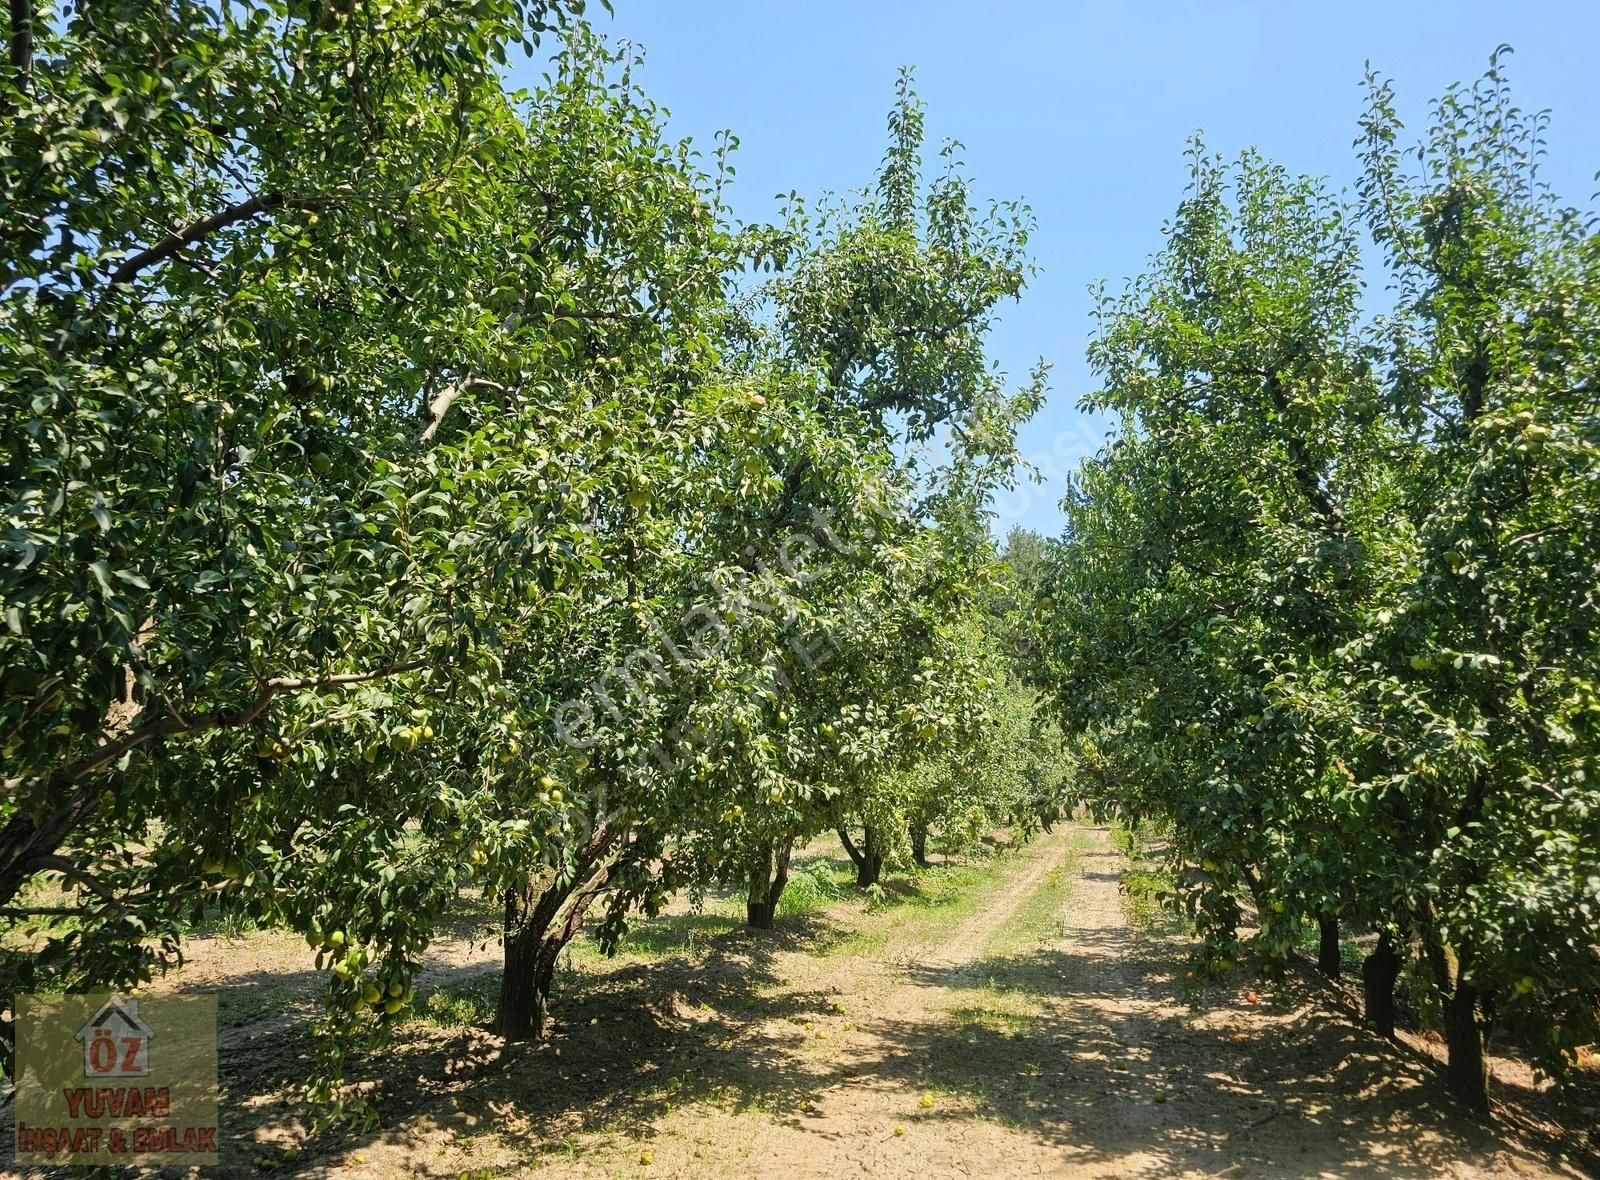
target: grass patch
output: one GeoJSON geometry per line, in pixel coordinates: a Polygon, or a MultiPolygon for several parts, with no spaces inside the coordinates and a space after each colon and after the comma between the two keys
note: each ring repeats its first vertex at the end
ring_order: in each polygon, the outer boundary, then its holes
{"type": "Polygon", "coordinates": [[[1001,986],[991,980],[986,986],[962,993],[962,1000],[948,1011],[952,1025],[960,1031],[982,1031],[1019,1038],[1026,1034],[1044,1014],[1044,1004],[1022,991],[1001,986]]]}
{"type": "Polygon", "coordinates": [[[1157,837],[1141,828],[1129,828],[1119,821],[1113,821],[1110,830],[1111,841],[1128,862],[1123,872],[1120,887],[1125,912],[1132,927],[1141,934],[1154,935],[1169,933],[1185,927],[1183,919],[1172,907],[1169,900],[1177,893],[1171,871],[1149,853],[1157,837]]]}
{"type": "Polygon", "coordinates": [[[230,987],[218,992],[218,1024],[226,1028],[239,1027],[269,1016],[288,1012],[314,1004],[313,988],[280,983],[265,983],[243,988],[230,987]]]}
{"type": "Polygon", "coordinates": [[[862,895],[864,914],[855,930],[823,949],[826,954],[881,957],[893,944],[935,942],[985,911],[995,890],[1010,880],[1019,859],[1035,855],[1061,856],[1061,863],[1052,869],[1046,881],[1005,925],[992,933],[986,950],[1003,953],[1033,949],[1060,934],[1062,913],[1072,888],[1073,866],[1080,847],[1075,843],[1064,851],[1052,847],[1040,854],[1037,844],[1007,847],[969,861],[946,863],[885,878],[881,889],[862,895]]]}
{"type": "Polygon", "coordinates": [[[1176,916],[1167,908],[1166,899],[1172,892],[1171,876],[1163,871],[1130,867],[1123,875],[1121,887],[1125,911],[1131,924],[1142,933],[1159,933],[1171,927],[1176,916]]]}
{"type": "Polygon", "coordinates": [[[414,1006],[415,1018],[446,1030],[465,1029],[486,1024],[495,1012],[498,1000],[499,974],[490,972],[479,977],[436,987],[419,997],[419,1002],[414,1006]]]}
{"type": "Polygon", "coordinates": [[[265,922],[235,906],[229,906],[213,903],[207,905],[201,913],[185,923],[182,932],[186,937],[219,937],[231,940],[242,940],[253,934],[273,928],[272,924],[265,922]]]}
{"type": "MultiPolygon", "coordinates": [[[[618,959],[657,960],[680,956],[693,958],[702,953],[709,940],[739,928],[744,916],[742,904],[728,897],[707,897],[701,907],[689,911],[659,915],[653,918],[636,915],[629,920],[627,928],[620,940],[614,957],[618,959]]],[[[611,959],[601,949],[598,925],[589,925],[563,949],[561,960],[568,967],[596,969],[611,959]]]]}
{"type": "Polygon", "coordinates": [[[1043,883],[1026,900],[1013,916],[991,936],[985,949],[988,954],[1014,954],[1033,950],[1062,936],[1065,932],[1063,914],[1072,891],[1078,859],[1082,849],[1081,839],[1075,839],[1072,844],[1060,851],[1060,862],[1050,869],[1043,883]]]}
{"type": "Polygon", "coordinates": [[[978,864],[953,864],[913,870],[906,875],[887,878],[876,891],[859,893],[864,914],[859,927],[824,949],[827,954],[878,957],[892,941],[924,941],[936,938],[942,931],[960,924],[980,910],[986,887],[1001,877],[1003,856],[997,856],[978,864]]]}
{"type": "MultiPolygon", "coordinates": [[[[680,954],[693,957],[708,939],[737,929],[742,923],[742,915],[732,915],[730,903],[720,902],[702,911],[662,916],[632,925],[619,943],[618,955],[650,959],[665,958],[680,954]]],[[[597,943],[590,939],[590,945],[597,947],[597,943]]]]}
{"type": "Polygon", "coordinates": [[[851,891],[850,873],[842,862],[829,858],[820,858],[802,865],[792,873],[780,898],[777,912],[779,916],[804,916],[849,895],[851,891]]]}

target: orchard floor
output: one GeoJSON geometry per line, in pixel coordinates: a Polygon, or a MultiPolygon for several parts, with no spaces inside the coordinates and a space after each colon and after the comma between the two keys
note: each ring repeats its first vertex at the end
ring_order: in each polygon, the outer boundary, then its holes
{"type": "Polygon", "coordinates": [[[582,947],[562,977],[556,1033],[546,1044],[506,1046],[476,1026],[494,992],[497,948],[467,919],[441,947],[418,992],[438,993],[391,1051],[361,1067],[382,1123],[374,1133],[307,1139],[297,1091],[316,1050],[307,1023],[315,981],[302,944],[274,935],[202,941],[192,963],[169,986],[222,989],[226,1175],[483,1179],[502,1176],[905,1177],[1581,1176],[1597,1166],[1582,1123],[1563,1136],[1515,1063],[1497,1062],[1497,1118],[1492,1132],[1460,1120],[1443,1097],[1426,1042],[1389,1044],[1358,1026],[1343,991],[1302,976],[1269,990],[1244,980],[1195,995],[1185,991],[1187,941],[1175,932],[1131,927],[1118,886],[1125,865],[1102,828],[1070,826],[976,866],[933,868],[874,901],[834,900],[764,933],[743,930],[726,904],[660,918],[633,936],[623,957],[609,962],[582,947]],[[945,889],[940,878],[963,874],[963,890],[945,889]]]}

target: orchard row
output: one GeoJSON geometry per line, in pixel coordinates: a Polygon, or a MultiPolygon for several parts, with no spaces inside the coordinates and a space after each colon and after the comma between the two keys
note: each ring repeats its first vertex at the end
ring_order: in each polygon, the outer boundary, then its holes
{"type": "Polygon", "coordinates": [[[886,864],[923,859],[930,830],[955,844],[1052,814],[1060,768],[1011,669],[1017,595],[990,539],[985,503],[1013,477],[1016,428],[1042,398],[1042,375],[1008,393],[983,355],[993,309],[1022,289],[1030,215],[1016,204],[977,211],[957,158],[923,161],[922,109],[903,79],[881,173],[857,202],[791,203],[780,225],[734,226],[722,198],[734,171],[726,139],[709,162],[663,136],[663,116],[633,82],[634,61],[600,44],[569,4],[403,0],[389,4],[93,5],[36,24],[30,51],[0,74],[0,216],[8,244],[0,300],[7,564],[1,572],[0,903],[9,926],[2,991],[133,985],[179,957],[183,930],[219,910],[303,932],[328,977],[328,1057],[316,1094],[336,1103],[341,1053],[404,1013],[429,939],[465,885],[505,904],[504,1036],[542,1033],[558,953],[588,921],[609,942],[676,892],[730,884],[746,894],[751,925],[771,924],[796,844],[838,829],[870,885],[886,864]],[[541,34],[557,49],[548,78],[532,94],[508,94],[500,72],[507,50],[541,34]]]}
{"type": "Polygon", "coordinates": [[[1077,787],[1096,806],[1166,824],[1188,904],[1219,967],[1234,960],[1247,907],[1259,923],[1258,958],[1276,964],[1314,923],[1324,972],[1338,974],[1343,936],[1364,935],[1366,1014],[1385,1033],[1395,1030],[1397,980],[1421,1019],[1443,1029],[1453,1092],[1486,1111],[1486,1036],[1501,1032],[1559,1079],[1600,1034],[1600,244],[1586,215],[1559,205],[1538,176],[1545,120],[1515,107],[1498,55],[1484,80],[1440,99],[1421,141],[1406,147],[1389,86],[1375,77],[1361,131],[1362,174],[1351,196],[1247,154],[1230,168],[1194,145],[1191,182],[1150,270],[1119,298],[1103,300],[1091,356],[1105,384],[1091,403],[1122,418],[1116,441],[1082,469],[1066,503],[1068,525],[1035,610],[1040,669],[1074,738],[1077,787]]]}

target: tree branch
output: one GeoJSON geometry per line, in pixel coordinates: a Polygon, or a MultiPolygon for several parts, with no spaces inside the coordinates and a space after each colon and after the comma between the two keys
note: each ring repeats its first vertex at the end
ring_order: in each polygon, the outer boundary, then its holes
{"type": "Polygon", "coordinates": [[[106,740],[88,755],[45,776],[31,780],[13,779],[4,784],[9,793],[37,793],[50,800],[71,793],[70,801],[38,821],[21,809],[0,830],[0,903],[9,902],[33,872],[55,870],[83,879],[81,871],[52,852],[93,809],[98,793],[90,784],[75,785],[141,746],[164,737],[246,726],[262,714],[276,696],[288,692],[307,691],[322,692],[373,681],[425,667],[428,661],[416,660],[363,672],[316,677],[277,676],[264,680],[256,697],[240,709],[216,711],[189,717],[168,716],[106,740]]]}
{"type": "Polygon", "coordinates": [[[836,830],[843,846],[854,863],[859,867],[863,864],[864,858],[862,853],[853,842],[846,828],[841,825],[836,830]]]}
{"type": "MultiPolygon", "coordinates": [[[[1294,478],[1308,501],[1334,532],[1342,532],[1344,528],[1344,516],[1341,508],[1323,485],[1316,471],[1303,439],[1285,429],[1284,436],[1294,478]]],[[[1289,410],[1287,399],[1276,373],[1268,373],[1265,379],[1264,386],[1280,418],[1286,417],[1289,410]]]]}
{"type": "Polygon", "coordinates": [[[495,382],[479,378],[469,378],[445,387],[428,406],[426,411],[427,423],[417,439],[419,445],[428,442],[437,432],[446,413],[457,398],[469,389],[476,387],[487,387],[503,393],[507,392],[507,388],[495,382]]]}
{"type": "Polygon", "coordinates": [[[76,881],[109,905],[122,909],[121,902],[109,888],[88,872],[60,855],[46,854],[33,857],[23,864],[23,871],[32,873],[45,872],[56,872],[69,879],[76,881]]]}
{"type": "Polygon", "coordinates": [[[33,0],[9,0],[11,35],[9,49],[10,63],[17,75],[16,89],[25,94],[30,90],[33,55],[33,0]]]}
{"type": "Polygon", "coordinates": [[[340,674],[322,677],[299,678],[293,677],[274,677],[266,681],[266,685],[274,694],[287,691],[322,690],[370,682],[424,667],[428,661],[416,660],[364,672],[340,674]]]}
{"type": "Polygon", "coordinates": [[[321,202],[312,198],[290,199],[280,192],[254,196],[198,221],[124,260],[112,274],[109,281],[113,286],[129,282],[144,270],[203,240],[222,229],[287,205],[294,208],[310,208],[321,202]]]}

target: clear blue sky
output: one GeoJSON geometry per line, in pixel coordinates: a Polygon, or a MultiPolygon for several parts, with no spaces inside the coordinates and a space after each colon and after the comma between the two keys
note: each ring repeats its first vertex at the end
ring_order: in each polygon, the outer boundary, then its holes
{"type": "Polygon", "coordinates": [[[774,216],[777,192],[843,190],[868,183],[881,156],[896,68],[915,65],[931,139],[960,139],[981,195],[1027,198],[1037,214],[1036,257],[1042,272],[1018,305],[1008,307],[992,348],[1001,365],[1018,376],[1040,355],[1055,364],[1051,401],[1025,432],[1025,450],[1045,468],[1049,481],[1000,506],[1000,532],[1012,519],[1054,534],[1064,476],[1077,457],[1098,447],[1104,427],[1078,413],[1077,401],[1093,381],[1083,357],[1089,327],[1087,285],[1103,277],[1114,285],[1143,268],[1185,183],[1181,152],[1187,135],[1202,129],[1211,148],[1230,155],[1251,144],[1293,169],[1351,183],[1364,61],[1396,79],[1403,114],[1414,128],[1447,83],[1479,76],[1496,44],[1515,46],[1509,72],[1524,108],[1554,110],[1547,175],[1564,199],[1588,205],[1600,164],[1600,86],[1595,86],[1600,4],[1586,0],[1559,3],[1309,3],[1219,0],[1131,3],[1066,0],[853,0],[615,0],[615,17],[594,11],[598,29],[646,48],[643,86],[673,113],[671,129],[705,144],[723,127],[740,136],[733,209],[746,220],[774,216]]]}

